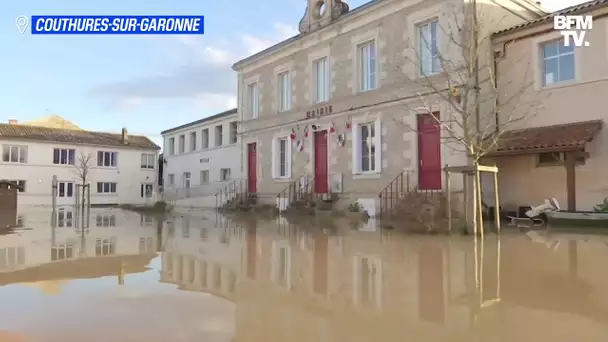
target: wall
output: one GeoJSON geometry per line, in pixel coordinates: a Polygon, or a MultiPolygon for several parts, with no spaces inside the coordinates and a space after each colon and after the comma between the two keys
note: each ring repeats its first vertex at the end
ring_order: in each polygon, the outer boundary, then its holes
{"type": "MultiPolygon", "coordinates": [[[[27,180],[25,193],[19,193],[19,203],[26,205],[51,205],[52,183],[53,175],[57,175],[58,181],[82,182],[78,176],[79,171],[75,165],[53,165],[53,148],[59,148],[76,149],[76,165],[78,165],[78,156],[92,153],[93,157],[87,182],[91,180],[91,204],[145,204],[147,199],[140,197],[140,187],[142,183],[155,184],[157,168],[158,151],[152,150],[138,150],[114,147],[71,145],[50,142],[46,143],[9,140],[0,140],[0,145],[13,145],[28,146],[28,159],[27,164],[10,163],[0,162],[0,179],[13,180],[27,180]],[[118,160],[117,167],[97,167],[97,151],[118,152],[118,160]],[[98,194],[96,182],[117,182],[117,194],[98,194]],[[141,153],[154,154],[153,169],[141,169],[141,153]]],[[[74,204],[73,199],[63,204],[74,204]]]]}
{"type": "MultiPolygon", "coordinates": [[[[558,32],[546,33],[518,40],[506,44],[505,57],[499,61],[498,69],[499,86],[505,97],[527,88],[524,96],[505,110],[500,118],[502,126],[511,129],[545,126],[592,120],[607,120],[608,116],[605,110],[605,100],[597,95],[608,92],[608,66],[605,62],[608,57],[608,20],[604,18],[596,18],[593,23],[593,29],[586,32],[586,39],[591,42],[589,47],[575,48],[575,80],[542,87],[542,69],[540,44],[560,37],[558,32]],[[511,118],[524,118],[518,122],[511,118]]],[[[503,203],[516,203],[523,205],[537,205],[550,196],[555,196],[565,209],[566,203],[566,176],[564,166],[537,167],[536,161],[537,155],[504,157],[495,160],[500,168],[500,192],[503,203]]],[[[604,129],[585,147],[590,156],[584,165],[576,167],[577,210],[590,210],[608,195],[608,180],[603,176],[608,165],[608,130],[604,129]]],[[[518,36],[551,29],[552,21],[542,26],[496,39],[495,45],[500,51],[505,41],[515,40],[518,36]]],[[[597,15],[608,11],[603,9],[591,14],[597,15]]]]}

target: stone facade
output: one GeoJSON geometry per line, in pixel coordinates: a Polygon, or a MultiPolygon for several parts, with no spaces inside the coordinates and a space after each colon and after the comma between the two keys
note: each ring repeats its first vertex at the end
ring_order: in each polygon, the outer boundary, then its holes
{"type": "MultiPolygon", "coordinates": [[[[421,78],[419,68],[410,61],[415,54],[411,41],[417,41],[418,25],[429,20],[437,20],[440,26],[447,27],[451,17],[463,5],[459,1],[414,1],[387,0],[373,2],[339,15],[332,13],[326,14],[337,19],[326,20],[324,25],[308,25],[303,33],[235,64],[239,79],[239,113],[242,121],[241,130],[243,142],[243,175],[248,176],[248,161],[247,144],[256,143],[256,189],[259,197],[271,200],[291,182],[302,176],[313,177],[315,170],[312,125],[319,131],[328,130],[328,173],[330,190],[351,202],[361,198],[377,198],[380,191],[404,170],[408,170],[410,186],[416,188],[418,167],[418,145],[417,120],[418,114],[438,111],[443,122],[453,121],[453,114],[448,106],[432,96],[425,96],[424,101],[420,101],[420,93],[426,90],[416,81],[421,78]],[[376,133],[374,140],[377,166],[375,172],[360,172],[359,162],[361,141],[357,140],[357,124],[373,123],[376,133]],[[373,81],[375,85],[372,90],[361,91],[360,58],[360,45],[373,42],[373,81]],[[329,96],[327,101],[317,102],[315,98],[316,75],[313,71],[314,61],[324,57],[328,62],[329,96]],[[284,177],[276,177],[273,162],[276,138],[287,137],[291,150],[287,155],[292,161],[284,177]],[[278,112],[278,75],[287,70],[291,78],[289,91],[290,110],[278,112]],[[257,102],[251,100],[249,85],[257,84],[257,102]],[[343,135],[344,145],[338,145],[343,135]],[[254,104],[259,106],[252,114],[254,104]],[[304,146],[300,151],[298,141],[304,146]]],[[[506,27],[533,15],[529,8],[518,7],[509,1],[486,12],[497,18],[503,18],[502,25],[506,27]],[[525,13],[518,17],[505,10],[506,3],[511,10],[525,13]]],[[[466,163],[466,156],[444,143],[441,148],[441,164],[461,165],[466,163]]],[[[447,56],[459,53],[440,33],[439,48],[447,56]]],[[[308,8],[317,7],[317,2],[310,0],[308,8]]],[[[315,20],[313,16],[307,15],[302,20],[315,20]]],[[[432,77],[441,82],[441,73],[432,77]]]]}

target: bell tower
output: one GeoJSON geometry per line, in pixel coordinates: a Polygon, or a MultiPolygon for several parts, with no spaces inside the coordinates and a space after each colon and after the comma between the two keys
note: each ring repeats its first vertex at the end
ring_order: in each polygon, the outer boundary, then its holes
{"type": "Polygon", "coordinates": [[[304,15],[299,24],[299,31],[303,34],[309,33],[327,25],[338,18],[345,13],[349,11],[349,5],[340,0],[306,0],[307,6],[304,15]]]}

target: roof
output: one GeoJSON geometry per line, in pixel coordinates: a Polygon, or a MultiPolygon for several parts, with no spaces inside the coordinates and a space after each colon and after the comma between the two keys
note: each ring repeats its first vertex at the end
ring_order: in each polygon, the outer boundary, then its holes
{"type": "Polygon", "coordinates": [[[122,134],[89,131],[57,128],[41,127],[17,124],[0,124],[0,140],[5,139],[33,140],[38,141],[89,145],[112,146],[136,149],[152,149],[157,150],[161,148],[145,136],[131,135],[128,136],[128,144],[124,144],[122,138],[122,134]]]}
{"type": "Polygon", "coordinates": [[[578,150],[584,148],[585,144],[593,140],[595,136],[601,129],[603,124],[602,120],[589,121],[522,129],[505,132],[499,139],[497,148],[491,155],[538,153],[554,151],[554,152],[578,150]]]}
{"type": "Polygon", "coordinates": [[[575,14],[584,13],[603,6],[608,5],[608,0],[593,0],[595,1],[590,1],[580,4],[568,7],[548,14],[540,18],[525,22],[517,25],[494,33],[495,36],[518,31],[523,29],[532,27],[537,26],[552,20],[554,16],[571,15],[575,14]]]}
{"type": "Polygon", "coordinates": [[[182,125],[162,131],[161,134],[162,135],[170,133],[186,128],[204,123],[210,121],[233,115],[237,113],[237,108],[234,108],[211,116],[210,116],[182,125]]]}
{"type": "Polygon", "coordinates": [[[30,121],[21,123],[22,125],[42,127],[53,128],[58,128],[76,130],[83,130],[73,123],[57,115],[51,115],[43,117],[30,121]]]}

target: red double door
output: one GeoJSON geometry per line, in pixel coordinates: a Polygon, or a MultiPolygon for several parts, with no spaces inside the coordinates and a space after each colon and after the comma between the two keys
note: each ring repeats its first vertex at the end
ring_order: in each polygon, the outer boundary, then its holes
{"type": "Polygon", "coordinates": [[[431,114],[426,114],[418,115],[417,120],[418,142],[418,161],[419,165],[418,180],[419,189],[424,190],[438,190],[442,189],[442,173],[441,150],[441,132],[440,125],[438,121],[439,117],[439,112],[431,114]]]}
{"type": "Polygon", "coordinates": [[[329,187],[328,180],[329,176],[328,171],[328,130],[318,131],[314,133],[314,166],[315,172],[314,171],[315,182],[315,192],[323,194],[329,192],[329,187]]]}

